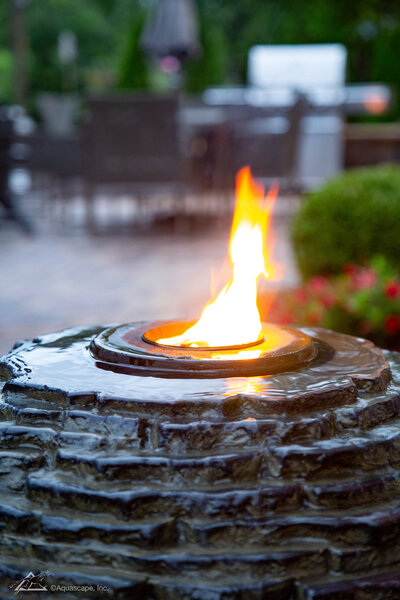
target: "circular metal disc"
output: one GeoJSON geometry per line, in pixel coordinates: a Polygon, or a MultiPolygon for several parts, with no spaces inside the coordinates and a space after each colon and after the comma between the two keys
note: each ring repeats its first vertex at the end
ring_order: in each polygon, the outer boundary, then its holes
{"type": "Polygon", "coordinates": [[[191,322],[158,321],[160,322],[123,325],[107,329],[94,338],[91,344],[91,351],[95,359],[102,362],[100,367],[123,373],[170,377],[210,378],[261,375],[265,375],[297,369],[314,358],[317,353],[311,338],[302,332],[288,327],[267,323],[263,323],[263,339],[253,344],[234,347],[217,348],[179,347],[159,345],[155,340],[161,337],[167,331],[172,335],[178,335],[191,326],[191,322]]]}

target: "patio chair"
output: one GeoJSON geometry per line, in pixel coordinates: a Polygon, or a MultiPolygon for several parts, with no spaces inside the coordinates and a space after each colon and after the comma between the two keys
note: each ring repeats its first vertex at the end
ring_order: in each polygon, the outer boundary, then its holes
{"type": "Polygon", "coordinates": [[[178,101],[176,97],[117,95],[91,98],[88,102],[89,116],[83,138],[83,164],[88,210],[88,225],[91,230],[96,228],[94,206],[95,195],[100,186],[130,193],[142,204],[157,195],[167,195],[180,202],[185,191],[183,161],[180,149],[177,119],[178,101]]]}

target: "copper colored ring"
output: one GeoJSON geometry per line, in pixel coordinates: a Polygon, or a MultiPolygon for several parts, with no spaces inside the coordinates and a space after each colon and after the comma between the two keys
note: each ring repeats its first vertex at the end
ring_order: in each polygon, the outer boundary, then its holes
{"type": "Polygon", "coordinates": [[[93,357],[100,368],[126,374],[174,378],[209,378],[247,376],[259,376],[298,369],[315,358],[317,350],[311,338],[304,332],[284,326],[263,323],[264,340],[245,348],[241,346],[219,349],[212,348],[163,346],[146,340],[147,333],[157,329],[177,329],[182,333],[192,322],[159,321],[151,323],[129,324],[112,327],[103,331],[93,339],[90,348],[93,357]],[[282,345],[271,345],[271,340],[274,336],[285,341],[282,345]]]}

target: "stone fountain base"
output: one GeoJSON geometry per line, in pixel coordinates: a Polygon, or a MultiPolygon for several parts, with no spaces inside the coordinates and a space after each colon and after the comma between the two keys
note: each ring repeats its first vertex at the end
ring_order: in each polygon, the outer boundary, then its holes
{"type": "MultiPolygon", "coordinates": [[[[42,572],[45,585],[87,586],[85,597],[108,598],[228,600],[235,599],[351,600],[400,599],[400,354],[383,352],[366,341],[320,329],[305,329],[318,349],[318,356],[299,370],[262,377],[237,377],[206,379],[177,379],[127,375],[99,368],[89,350],[92,338],[103,328],[88,330],[67,330],[22,344],[0,362],[4,384],[0,407],[0,590],[3,597],[14,597],[15,583],[31,572],[42,572]]],[[[69,590],[68,598],[82,598],[82,591],[69,590]]]]}

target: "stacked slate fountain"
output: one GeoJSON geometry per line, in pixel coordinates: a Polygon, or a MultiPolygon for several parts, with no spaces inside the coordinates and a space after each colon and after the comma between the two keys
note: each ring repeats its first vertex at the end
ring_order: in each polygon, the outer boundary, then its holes
{"type": "MultiPolygon", "coordinates": [[[[262,377],[186,379],[128,375],[99,367],[88,346],[101,329],[69,330],[21,344],[0,362],[3,381],[0,430],[0,597],[14,597],[10,586],[30,572],[42,572],[47,585],[104,585],[110,590],[89,592],[84,597],[107,598],[227,600],[236,599],[351,600],[400,599],[400,355],[383,352],[368,342],[324,330],[306,330],[319,348],[318,357],[299,370],[262,377]]],[[[83,593],[71,591],[59,597],[81,598],[83,593]]]]}

